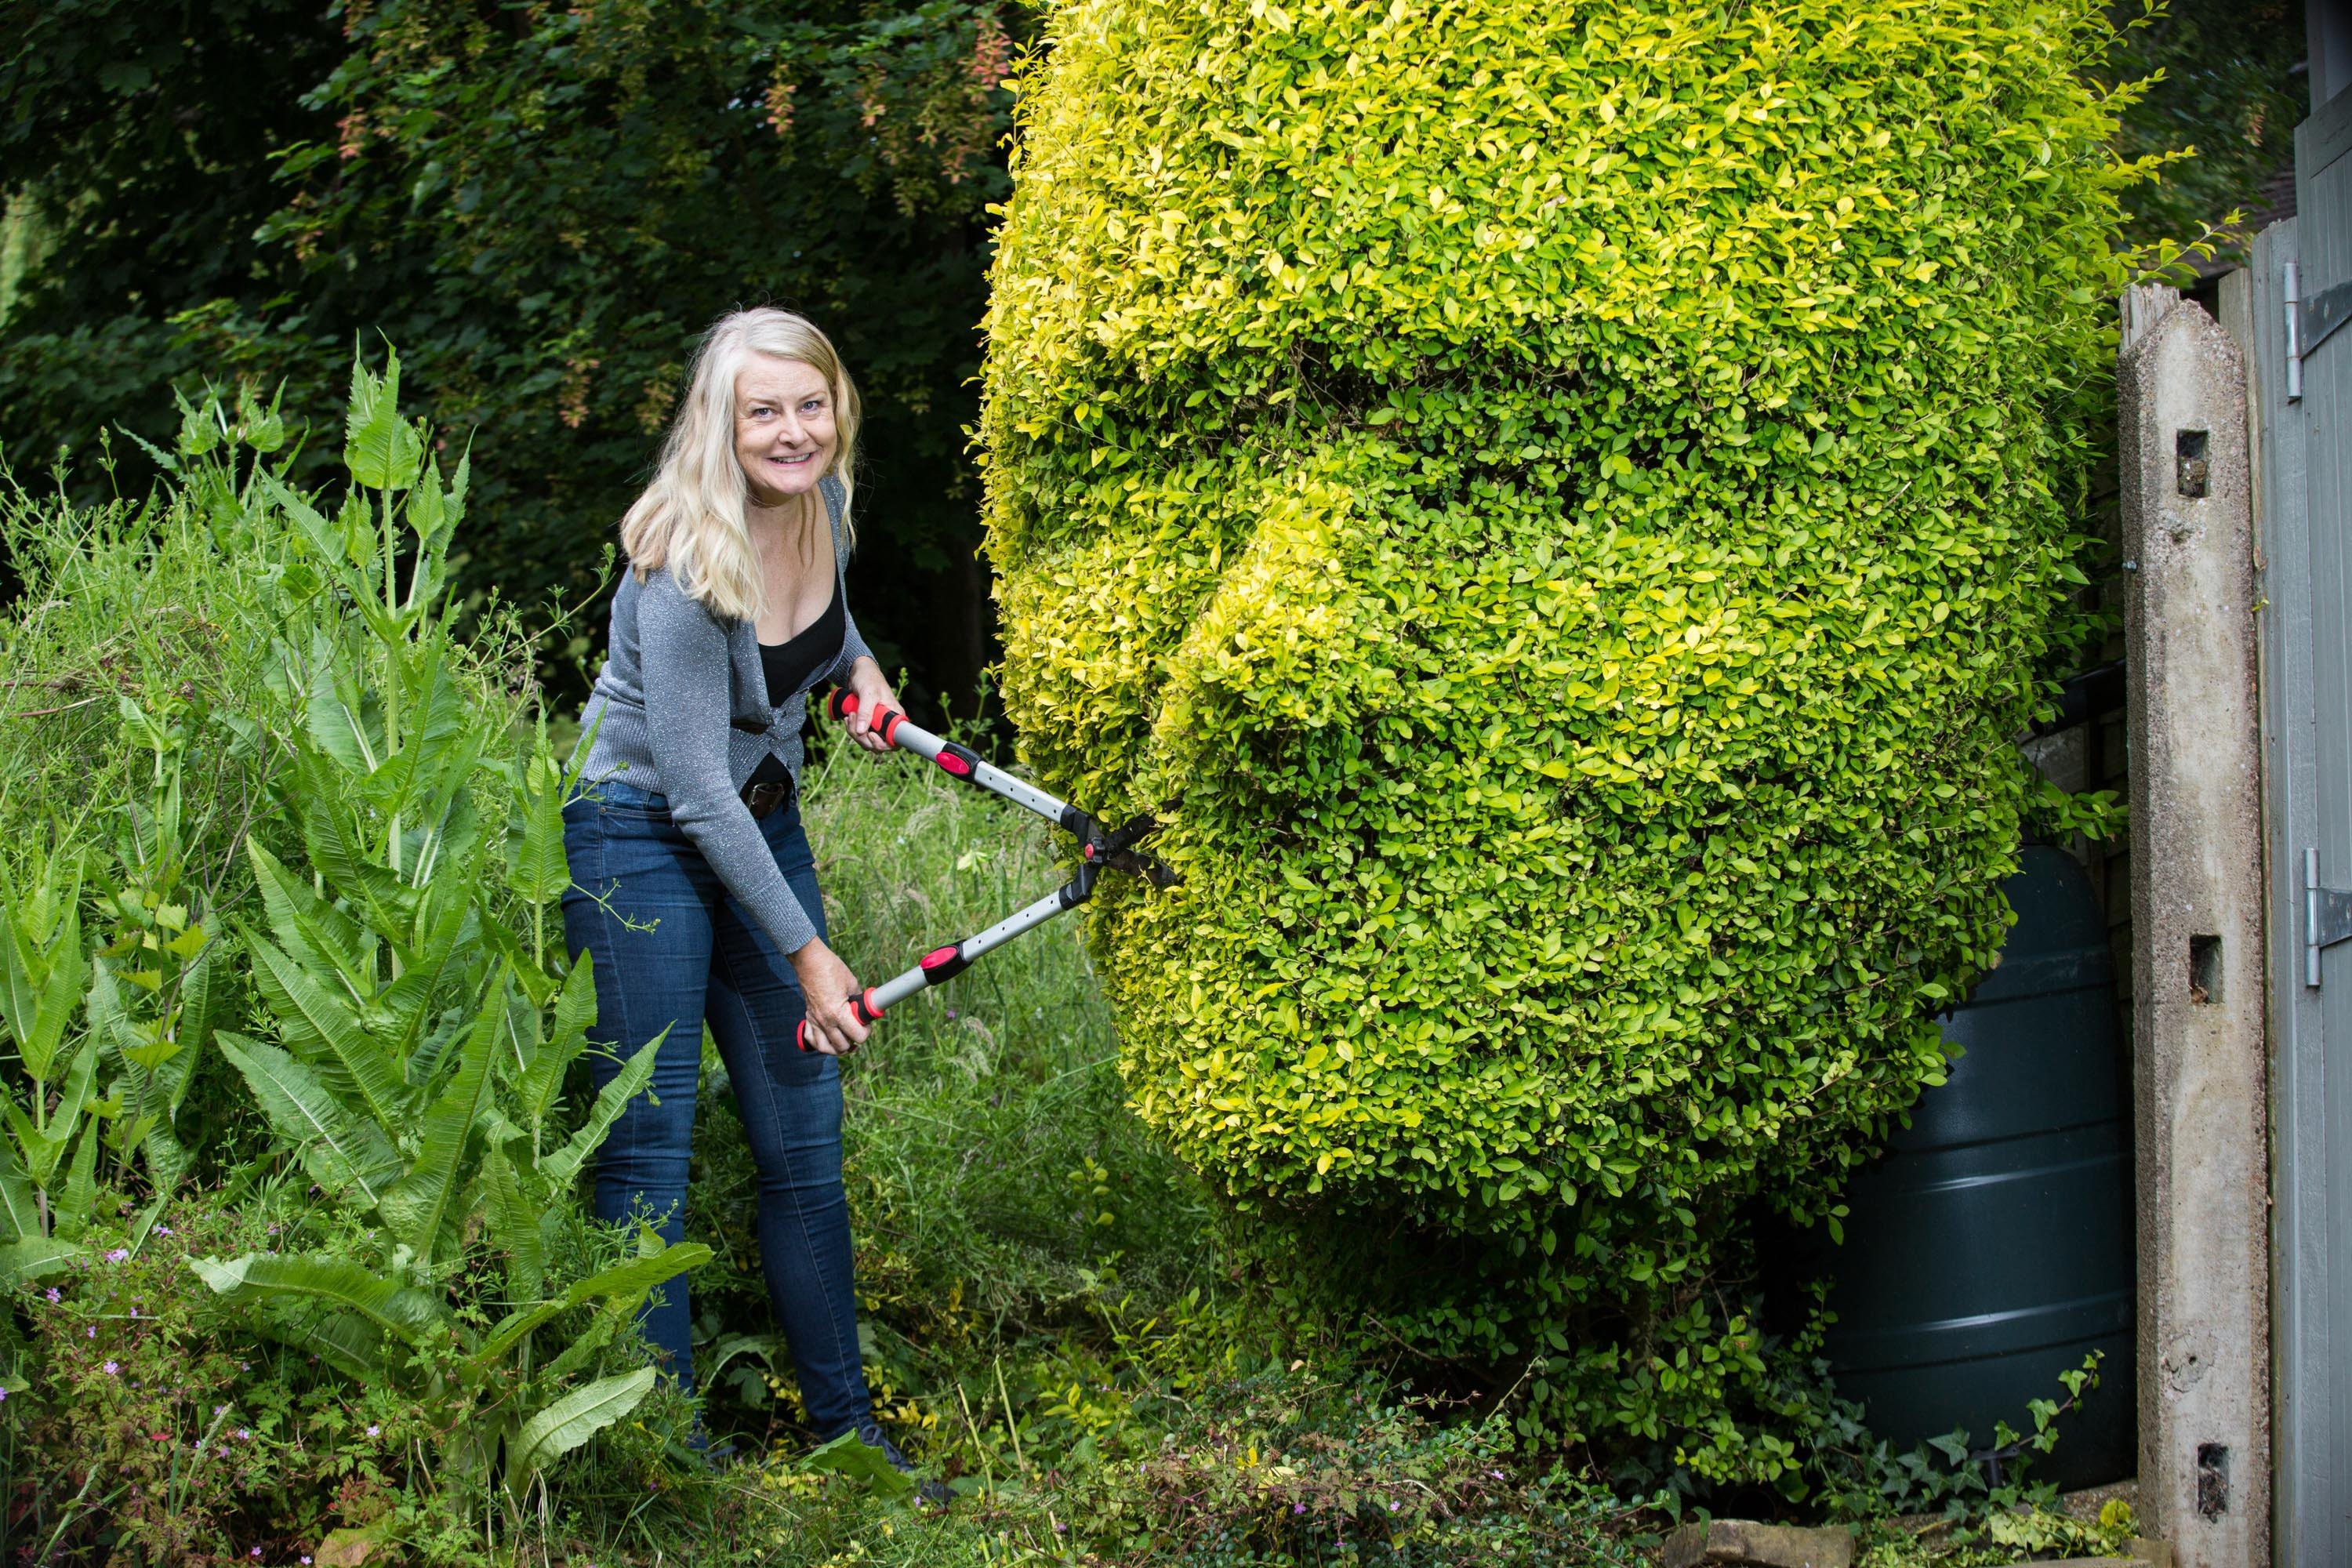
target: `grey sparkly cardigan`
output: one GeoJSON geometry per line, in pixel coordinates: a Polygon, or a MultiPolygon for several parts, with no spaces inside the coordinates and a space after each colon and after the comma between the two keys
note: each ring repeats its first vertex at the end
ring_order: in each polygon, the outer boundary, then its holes
{"type": "Polygon", "coordinates": [[[801,733],[808,689],[846,677],[856,658],[871,656],[846,608],[844,490],[835,477],[819,481],[833,531],[837,591],[844,600],[845,638],[838,656],[779,704],[770,704],[755,627],[751,621],[722,618],[680,591],[665,568],[644,576],[626,571],[612,606],[608,655],[582,717],[583,743],[591,746],[580,774],[588,784],[614,779],[665,797],[671,818],[782,953],[793,953],[816,935],[815,924],[788,886],[740,791],[766,755],[778,757],[797,784],[804,757],[801,733]]]}

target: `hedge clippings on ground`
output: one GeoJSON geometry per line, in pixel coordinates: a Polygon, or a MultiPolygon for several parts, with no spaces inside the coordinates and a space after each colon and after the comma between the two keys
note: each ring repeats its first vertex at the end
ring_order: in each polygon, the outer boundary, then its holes
{"type": "Polygon", "coordinates": [[[1027,761],[1072,797],[1164,813],[1179,893],[1108,900],[1098,920],[1137,1107],[1278,1237],[1341,1267],[1380,1328],[1421,1349],[1501,1363],[1549,1350],[1535,1386],[1559,1428],[1656,1436],[1763,1371],[1711,1239],[1755,1196],[1818,1218],[1872,1139],[1944,1066],[1933,1017],[1995,956],[2009,917],[2000,894],[2032,782],[2012,744],[2076,635],[2088,418],[2108,363],[2119,169],[2105,150],[2116,106],[2085,83],[2111,33],[2087,0],[1818,0],[1722,7],[1546,0],[1374,4],[1097,0],[1060,7],[1024,85],[1014,184],[994,271],[982,433],[1010,708],[1027,761]]]}

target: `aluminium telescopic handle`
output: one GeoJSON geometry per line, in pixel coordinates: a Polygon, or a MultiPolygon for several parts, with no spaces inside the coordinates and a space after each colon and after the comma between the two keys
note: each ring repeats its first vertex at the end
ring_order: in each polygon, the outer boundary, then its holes
{"type": "MultiPolygon", "coordinates": [[[[869,988],[851,1000],[851,1008],[860,1023],[870,1025],[883,1016],[887,1008],[928,987],[938,985],[961,973],[982,955],[1083,902],[1091,891],[1092,879],[1089,876],[1048,894],[978,934],[925,953],[917,964],[880,986],[869,988]]],[[[814,1049],[807,1020],[803,1018],[795,1032],[795,1043],[803,1052],[814,1049]]]]}
{"type": "MultiPolygon", "coordinates": [[[[937,735],[907,720],[903,713],[887,707],[872,716],[871,729],[879,732],[887,745],[908,751],[930,762],[953,777],[1006,799],[1073,833],[1083,833],[1085,818],[1067,804],[988,763],[969,748],[937,735]]],[[[837,688],[828,700],[827,710],[835,719],[841,720],[859,710],[859,700],[854,691],[837,688]]]]}

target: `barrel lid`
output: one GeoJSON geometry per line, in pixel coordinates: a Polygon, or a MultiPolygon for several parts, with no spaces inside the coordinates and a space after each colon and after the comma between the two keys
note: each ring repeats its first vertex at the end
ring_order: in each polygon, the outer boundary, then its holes
{"type": "Polygon", "coordinates": [[[2111,984],[2114,964],[2105,923],[2085,873],[2070,854],[2048,846],[2030,843],[2020,849],[2021,869],[2002,883],[2002,892],[2018,916],[2002,946],[1999,964],[1983,976],[1969,996],[1970,1004],[2013,1000],[2051,992],[2111,984]]]}

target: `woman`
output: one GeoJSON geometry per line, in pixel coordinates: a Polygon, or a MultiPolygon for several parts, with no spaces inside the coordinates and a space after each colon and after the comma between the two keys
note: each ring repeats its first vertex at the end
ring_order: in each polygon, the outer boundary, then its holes
{"type": "MultiPolygon", "coordinates": [[[[823,1438],[855,1429],[884,1447],[859,1358],[850,1236],[841,1172],[842,1097],[836,1065],[868,1036],[848,1005],[860,984],[824,942],[824,913],[797,800],[806,692],[820,682],[845,680],[861,700],[849,733],[871,752],[888,749],[864,717],[897,704],[845,604],[858,397],[829,340],[804,318],[768,308],[726,315],[705,335],[656,472],[621,525],[629,566],[613,604],[608,657],[583,717],[585,789],[564,811],[572,888],[563,902],[569,949],[593,962],[599,1089],[645,1044],[661,1037],[649,1095],[630,1101],[599,1152],[594,1208],[602,1220],[649,1215],[671,1242],[680,1240],[702,1036],[707,1024],[726,1064],[758,1173],[760,1249],[772,1308],[789,1341],[808,1415],[823,1438]],[[812,1024],[813,1053],[794,1044],[803,1016],[812,1024]]],[[[644,1317],[646,1336],[683,1384],[692,1388],[688,1291],[680,1279],[644,1317]]]]}

